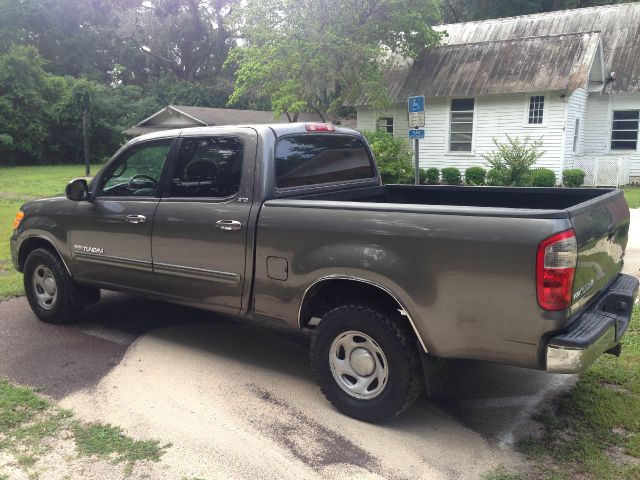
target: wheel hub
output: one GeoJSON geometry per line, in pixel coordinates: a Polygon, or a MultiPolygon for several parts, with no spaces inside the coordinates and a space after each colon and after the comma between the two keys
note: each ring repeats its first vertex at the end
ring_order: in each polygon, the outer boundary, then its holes
{"type": "Polygon", "coordinates": [[[54,308],[57,298],[57,284],[54,276],[51,270],[46,265],[40,265],[34,270],[32,280],[35,298],[39,306],[44,309],[47,310],[54,308]]]}
{"type": "Polygon", "coordinates": [[[349,361],[355,373],[363,377],[370,376],[375,370],[375,361],[372,354],[366,348],[358,347],[351,352],[349,361]]]}
{"type": "Polygon", "coordinates": [[[340,334],[333,341],[329,351],[329,364],[333,377],[342,390],[352,397],[369,400],[375,398],[381,394],[387,384],[389,373],[386,357],[380,345],[371,337],[363,332],[355,331],[348,331],[340,334]]]}

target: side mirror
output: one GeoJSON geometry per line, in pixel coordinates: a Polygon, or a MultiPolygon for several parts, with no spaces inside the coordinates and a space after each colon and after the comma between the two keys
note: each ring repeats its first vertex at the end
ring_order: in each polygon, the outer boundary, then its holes
{"type": "Polygon", "coordinates": [[[89,198],[89,188],[86,179],[82,178],[78,178],[69,182],[66,187],[65,192],[67,198],[74,201],[78,201],[85,200],[89,198]]]}

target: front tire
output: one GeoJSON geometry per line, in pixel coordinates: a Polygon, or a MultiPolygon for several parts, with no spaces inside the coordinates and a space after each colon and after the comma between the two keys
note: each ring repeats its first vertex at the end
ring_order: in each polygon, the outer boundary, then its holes
{"type": "Polygon", "coordinates": [[[48,249],[40,248],[30,253],[25,263],[24,272],[24,286],[28,301],[32,310],[41,321],[54,324],[66,324],[75,322],[83,307],[74,295],[78,289],[59,257],[48,249]]]}
{"type": "Polygon", "coordinates": [[[370,422],[379,422],[391,419],[412,405],[422,390],[424,382],[416,339],[414,334],[399,315],[394,312],[386,312],[362,305],[351,304],[338,307],[327,313],[317,327],[311,343],[311,366],[317,381],[326,398],[341,412],[351,417],[370,422]]]}

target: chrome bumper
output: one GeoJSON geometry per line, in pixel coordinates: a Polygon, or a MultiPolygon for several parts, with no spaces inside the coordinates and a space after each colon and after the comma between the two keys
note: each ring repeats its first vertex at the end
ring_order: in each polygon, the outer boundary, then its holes
{"type": "Polygon", "coordinates": [[[615,340],[616,332],[615,326],[611,325],[594,343],[584,348],[573,348],[565,346],[551,345],[547,345],[546,358],[547,371],[551,373],[577,373],[583,371],[591,365],[605,352],[616,346],[618,342],[615,340]]]}
{"type": "Polygon", "coordinates": [[[639,282],[637,278],[627,275],[620,275],[598,299],[590,309],[584,312],[570,324],[568,328],[550,339],[546,347],[546,370],[551,373],[577,373],[583,371],[596,361],[601,355],[617,346],[622,336],[627,329],[638,293],[639,282]]]}

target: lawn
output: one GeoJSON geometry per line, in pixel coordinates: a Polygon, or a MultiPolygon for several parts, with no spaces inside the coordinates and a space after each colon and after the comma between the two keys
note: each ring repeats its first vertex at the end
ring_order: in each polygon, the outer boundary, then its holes
{"type": "MultiPolygon", "coordinates": [[[[0,300],[23,293],[22,280],[21,275],[12,268],[9,247],[9,238],[12,233],[12,222],[16,213],[25,200],[34,198],[50,196],[62,193],[68,181],[73,178],[84,175],[84,165],[57,165],[53,166],[8,167],[0,168],[0,300]]],[[[96,173],[99,166],[92,166],[92,173],[96,173]]]]}
{"type": "MultiPolygon", "coordinates": [[[[125,478],[131,476],[133,469],[142,463],[159,462],[170,444],[163,444],[156,440],[149,439],[137,440],[127,436],[121,428],[107,424],[85,422],[74,418],[73,412],[56,407],[47,399],[37,394],[31,389],[15,385],[6,379],[0,378],[0,452],[3,456],[0,466],[0,479],[11,478],[5,469],[13,470],[13,474],[23,473],[20,478],[37,478],[52,468],[52,462],[59,464],[62,457],[67,462],[67,471],[79,474],[84,478],[83,472],[74,470],[93,469],[102,459],[112,471],[105,478],[125,478]],[[64,451],[68,452],[64,457],[57,455],[57,451],[64,451]],[[117,464],[123,464],[123,468],[117,468],[117,464]]],[[[70,478],[69,474],[60,478],[70,478]]]]}
{"type": "Polygon", "coordinates": [[[630,326],[623,340],[622,356],[618,358],[607,355],[602,357],[582,375],[576,386],[549,410],[538,413],[537,419],[546,427],[542,438],[524,438],[517,448],[528,457],[533,466],[531,471],[518,473],[499,470],[487,476],[486,480],[528,480],[532,479],[567,480],[578,478],[582,480],[597,480],[640,479],[640,368],[640,307],[636,306],[630,326]]]}
{"type": "Polygon", "coordinates": [[[623,190],[628,204],[630,208],[640,208],[640,187],[624,187],[623,190]]]}

